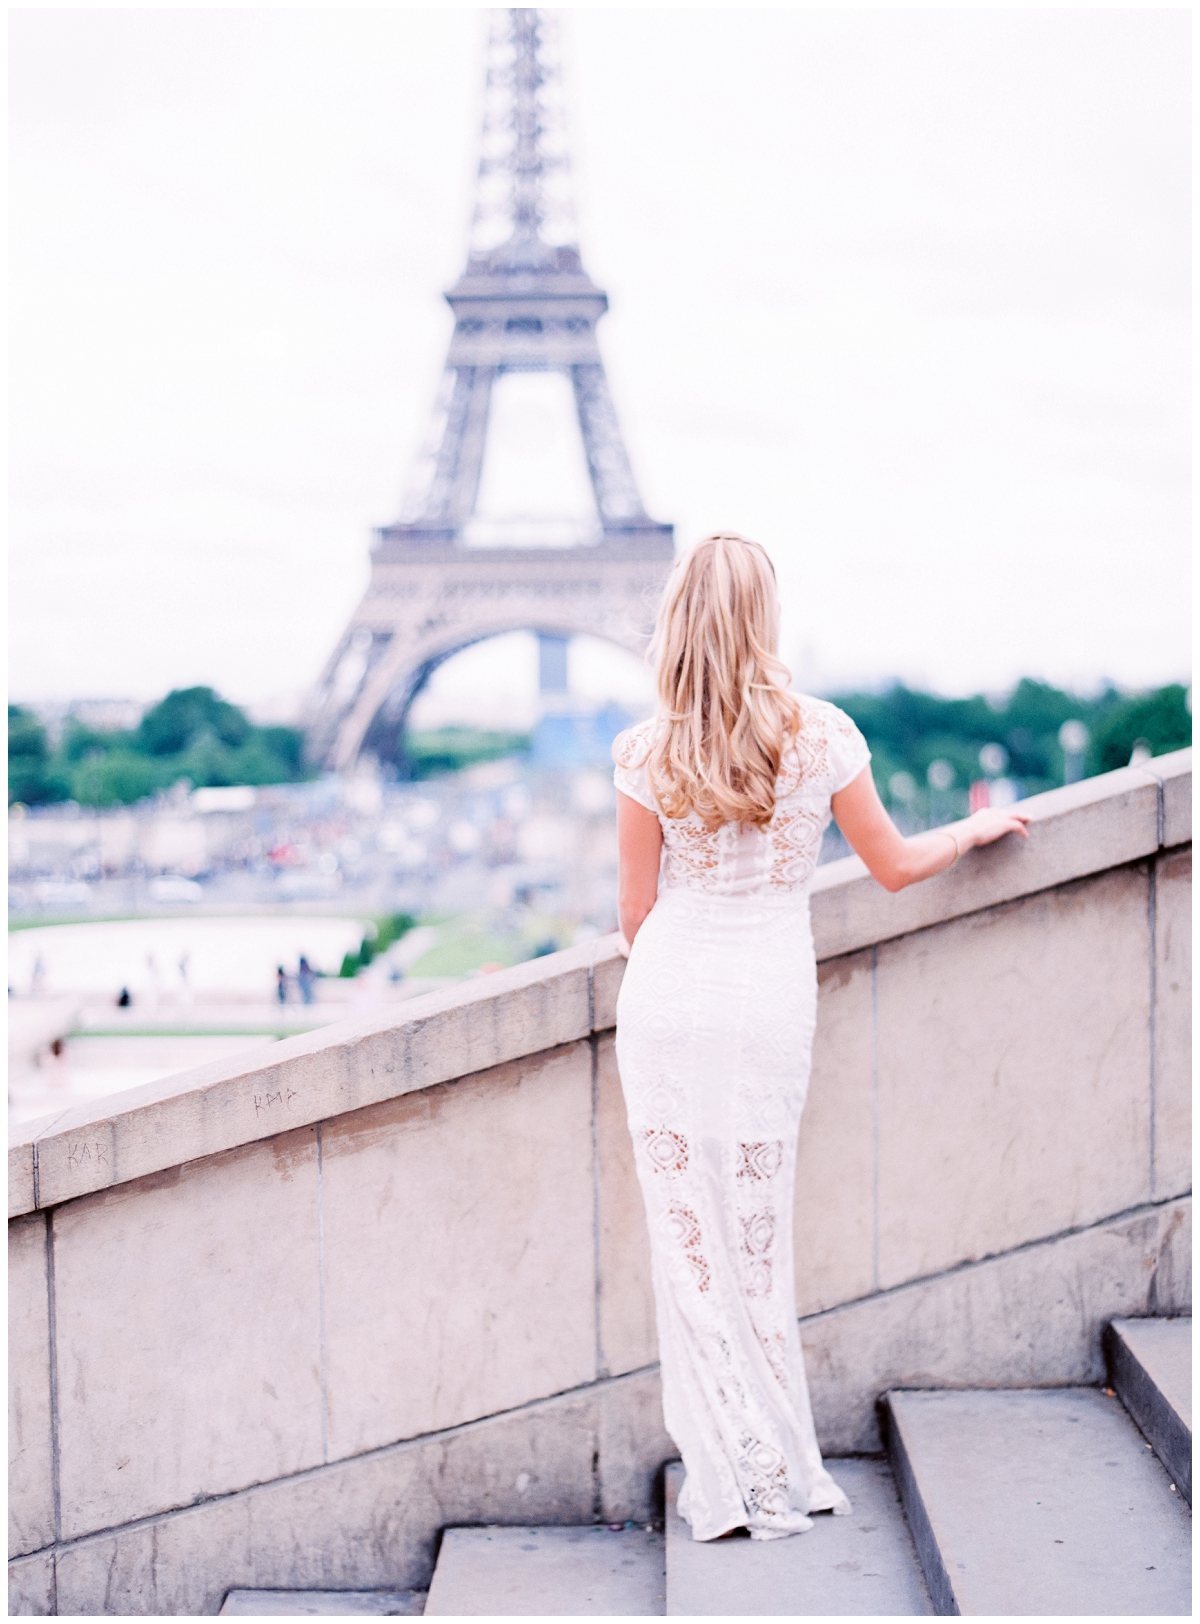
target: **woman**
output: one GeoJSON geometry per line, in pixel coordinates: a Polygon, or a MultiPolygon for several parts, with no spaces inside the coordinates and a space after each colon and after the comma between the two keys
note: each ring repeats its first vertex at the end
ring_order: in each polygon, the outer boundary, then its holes
{"type": "Polygon", "coordinates": [[[614,744],[620,860],[619,913],[629,961],[618,1002],[616,1049],[650,1233],[666,1424],[687,1469],[678,1509],[701,1541],[744,1527],[758,1540],[809,1530],[811,1511],[850,1512],[849,1502],[822,1465],[810,1409],[794,1301],[792,1205],[798,1123],[808,1083],[817,999],[807,892],[830,813],[876,879],[892,892],[949,868],[966,849],[1026,830],[1021,810],[987,810],[946,828],[905,839],[897,832],[875,791],[866,743],[850,718],[829,703],[788,693],[788,674],[777,658],[778,610],[774,573],[763,548],[736,535],[711,535],[677,563],[666,589],[653,644],[659,711],[614,744]]]}

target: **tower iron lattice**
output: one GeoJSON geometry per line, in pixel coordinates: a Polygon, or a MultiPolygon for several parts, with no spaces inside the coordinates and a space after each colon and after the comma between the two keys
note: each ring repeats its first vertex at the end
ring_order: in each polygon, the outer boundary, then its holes
{"type": "Polygon", "coordinates": [[[311,758],[334,770],[349,770],[365,749],[388,761],[400,758],[406,711],[434,668],[453,653],[485,638],[520,628],[559,638],[587,632],[639,653],[645,646],[652,603],[673,556],[673,527],[652,520],[645,512],[616,416],[595,330],[609,300],[582,267],[573,212],[556,20],[548,11],[521,8],[493,12],[489,33],[480,162],[466,269],[445,295],[456,319],[429,434],[416,462],[397,521],[375,532],[369,586],[321,674],[309,708],[306,727],[311,758]],[[505,545],[471,545],[494,385],[503,374],[557,371],[570,382],[595,506],[595,522],[569,545],[537,545],[536,524],[510,526],[505,545]]]}

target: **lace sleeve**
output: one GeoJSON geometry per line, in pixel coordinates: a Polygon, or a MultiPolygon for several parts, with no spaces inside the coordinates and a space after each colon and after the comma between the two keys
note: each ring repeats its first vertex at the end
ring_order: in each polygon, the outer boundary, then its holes
{"type": "Polygon", "coordinates": [[[871,753],[861,732],[851,718],[837,707],[829,705],[827,711],[828,757],[831,780],[830,794],[836,793],[850,784],[861,772],[871,759],[871,753]]]}
{"type": "Polygon", "coordinates": [[[612,752],[615,764],[614,781],[617,790],[633,799],[648,810],[657,814],[658,810],[648,785],[645,763],[649,748],[649,740],[646,725],[642,724],[620,734],[614,742],[612,752]]]}

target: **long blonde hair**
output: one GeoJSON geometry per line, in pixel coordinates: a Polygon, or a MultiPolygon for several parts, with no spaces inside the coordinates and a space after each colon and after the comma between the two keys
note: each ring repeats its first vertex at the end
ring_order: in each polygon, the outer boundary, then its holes
{"type": "Polygon", "coordinates": [[[761,545],[730,532],[706,537],[677,562],[667,583],[651,647],[658,694],[660,724],[645,763],[650,790],[665,817],[683,818],[693,811],[711,829],[729,821],[765,826],[774,814],[776,785],[783,753],[800,728],[800,706],[786,688],[791,675],[777,657],[779,613],[774,568],[761,545]]]}

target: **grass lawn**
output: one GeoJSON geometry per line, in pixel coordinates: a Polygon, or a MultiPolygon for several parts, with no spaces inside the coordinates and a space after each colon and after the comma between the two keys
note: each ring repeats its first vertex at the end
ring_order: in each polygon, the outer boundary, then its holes
{"type": "Polygon", "coordinates": [[[408,974],[415,976],[447,977],[467,975],[490,963],[508,966],[529,960],[539,945],[564,941],[560,922],[547,916],[533,916],[526,920],[520,933],[502,934],[496,931],[489,914],[473,914],[447,917],[424,916],[421,925],[437,925],[440,939],[409,967],[408,974]]]}

